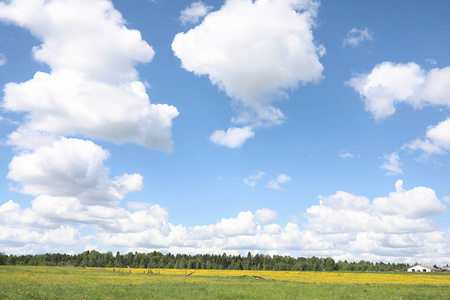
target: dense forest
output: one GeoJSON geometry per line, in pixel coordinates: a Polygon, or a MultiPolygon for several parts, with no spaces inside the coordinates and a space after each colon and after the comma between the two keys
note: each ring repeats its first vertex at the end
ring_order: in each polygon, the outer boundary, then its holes
{"type": "Polygon", "coordinates": [[[336,262],[330,257],[326,258],[312,257],[307,258],[303,257],[295,258],[289,256],[269,255],[259,254],[253,255],[249,252],[247,256],[222,254],[224,255],[215,255],[205,254],[201,255],[171,254],[172,253],[163,254],[155,251],[147,254],[130,252],[126,254],[122,254],[118,252],[115,255],[111,252],[103,253],[93,250],[74,255],[62,254],[21,255],[19,256],[0,253],[0,265],[58,266],[93,267],[117,267],[148,268],[185,269],[221,269],[244,270],[269,270],[292,271],[333,271],[337,270],[350,271],[405,271],[409,266],[409,264],[395,264],[379,262],[375,263],[364,261],[354,262],[340,261],[336,262]]]}

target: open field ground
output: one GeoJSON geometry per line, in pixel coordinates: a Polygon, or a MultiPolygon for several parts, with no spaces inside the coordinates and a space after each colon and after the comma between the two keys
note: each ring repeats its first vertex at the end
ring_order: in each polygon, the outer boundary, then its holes
{"type": "Polygon", "coordinates": [[[130,273],[128,269],[108,269],[102,270],[77,268],[0,266],[0,299],[121,299],[125,298],[183,299],[450,299],[450,274],[400,273],[353,273],[331,272],[288,272],[213,270],[152,270],[159,271],[160,275],[143,274],[144,269],[133,269],[135,274],[130,273]],[[254,279],[253,275],[271,279],[269,280],[254,279]],[[183,276],[190,273],[196,271],[190,276],[183,276]]]}

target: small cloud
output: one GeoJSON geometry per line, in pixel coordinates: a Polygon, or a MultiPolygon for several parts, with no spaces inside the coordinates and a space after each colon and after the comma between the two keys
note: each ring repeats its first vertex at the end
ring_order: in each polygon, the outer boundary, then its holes
{"type": "Polygon", "coordinates": [[[182,25],[184,25],[190,23],[195,24],[199,22],[201,18],[202,18],[214,7],[205,5],[202,1],[198,1],[191,4],[191,5],[181,12],[179,19],[180,19],[182,25]]]}
{"type": "Polygon", "coordinates": [[[150,83],[146,80],[143,81],[145,82],[143,82],[146,89],[152,89],[152,87],[150,83]]]}
{"type": "Polygon", "coordinates": [[[4,54],[0,53],[0,66],[1,66],[5,65],[7,60],[4,54]]]}
{"type": "Polygon", "coordinates": [[[421,157],[427,159],[430,155],[435,154],[441,155],[447,153],[450,149],[450,118],[447,119],[434,126],[430,126],[427,128],[426,137],[425,139],[418,139],[414,140],[408,144],[403,146],[403,148],[408,148],[412,150],[421,150],[425,152],[421,157]]]}
{"type": "Polygon", "coordinates": [[[444,198],[443,196],[443,201],[447,203],[450,203],[450,196],[445,196],[444,198]]]}
{"type": "Polygon", "coordinates": [[[426,62],[431,65],[436,65],[437,63],[438,62],[434,59],[432,58],[428,58],[427,57],[426,62]]]}
{"type": "MultiPolygon", "coordinates": [[[[448,85],[450,74],[450,67],[437,68],[427,71],[413,61],[405,64],[385,61],[375,66],[370,73],[356,75],[345,83],[359,93],[365,105],[365,110],[370,112],[377,121],[395,114],[396,106],[401,103],[409,105],[418,110],[428,105],[437,106],[450,106],[450,92],[448,85]]],[[[446,122],[442,122],[436,129],[429,129],[427,132],[427,138],[433,140],[432,131],[440,136],[445,127],[449,126],[446,122]]],[[[441,141],[447,144],[448,139],[446,138],[441,141]]]]}
{"type": "Polygon", "coordinates": [[[248,177],[243,180],[245,184],[251,187],[257,186],[256,185],[257,181],[261,179],[265,174],[265,172],[259,171],[256,174],[248,176],[248,177]]]}
{"type": "Polygon", "coordinates": [[[339,157],[343,159],[354,158],[354,155],[346,151],[342,150],[341,150],[339,154],[339,157]]]}
{"type": "Polygon", "coordinates": [[[266,186],[268,188],[278,190],[283,190],[280,185],[288,182],[292,179],[288,176],[284,174],[280,174],[276,179],[269,182],[266,186]]]}
{"type": "Polygon", "coordinates": [[[391,175],[402,174],[403,172],[400,166],[399,158],[398,154],[394,152],[389,155],[385,155],[384,158],[386,160],[385,162],[380,168],[389,171],[385,174],[387,175],[391,175]]]}
{"type": "Polygon", "coordinates": [[[250,126],[248,126],[241,128],[233,127],[229,128],[226,132],[222,130],[216,130],[211,134],[210,139],[212,142],[221,146],[225,146],[229,148],[238,148],[242,146],[248,138],[253,137],[255,133],[250,126]]]}
{"type": "Polygon", "coordinates": [[[265,208],[258,210],[255,213],[255,217],[260,221],[266,223],[273,223],[276,219],[276,212],[272,210],[265,208]]]}
{"type": "Polygon", "coordinates": [[[343,46],[344,47],[348,46],[353,47],[359,46],[362,42],[367,41],[373,41],[373,37],[366,27],[364,30],[360,30],[356,28],[352,28],[348,33],[344,41],[343,46]]]}

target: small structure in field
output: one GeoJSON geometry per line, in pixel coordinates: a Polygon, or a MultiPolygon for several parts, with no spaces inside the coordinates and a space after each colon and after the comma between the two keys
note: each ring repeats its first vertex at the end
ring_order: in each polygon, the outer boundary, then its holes
{"type": "Polygon", "coordinates": [[[412,267],[407,269],[408,272],[442,272],[442,270],[441,269],[429,266],[421,265],[416,265],[412,267]]]}

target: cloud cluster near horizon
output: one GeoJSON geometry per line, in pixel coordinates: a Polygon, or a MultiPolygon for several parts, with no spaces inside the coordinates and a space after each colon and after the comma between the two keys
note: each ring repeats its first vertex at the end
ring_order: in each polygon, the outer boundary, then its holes
{"type": "Polygon", "coordinates": [[[312,206],[299,215],[307,221],[303,228],[294,223],[287,223],[284,227],[276,223],[276,212],[266,208],[260,209],[255,212],[243,211],[233,218],[224,218],[215,224],[187,227],[170,223],[169,215],[165,209],[156,204],[143,206],[133,203],[137,211],[131,212],[114,205],[109,208],[98,205],[82,203],[75,198],[60,199],[39,197],[34,200],[31,208],[21,209],[17,203],[10,201],[0,206],[0,245],[9,252],[20,253],[32,253],[67,249],[80,243],[97,245],[103,247],[126,247],[130,251],[141,251],[146,252],[154,249],[176,253],[217,253],[244,254],[248,251],[263,251],[267,253],[288,253],[299,255],[307,255],[330,256],[337,259],[408,262],[420,261],[436,263],[435,258],[439,256],[443,264],[450,256],[448,239],[449,233],[439,231],[437,224],[429,218],[446,212],[446,207],[436,196],[432,189],[424,187],[416,187],[405,191],[402,181],[397,181],[395,191],[384,197],[377,197],[371,201],[367,198],[340,191],[327,197],[319,197],[319,204],[312,206]],[[93,228],[93,234],[83,236],[77,226],[67,224],[82,224],[93,228]],[[15,244],[6,244],[11,240],[15,240],[15,244]],[[12,228],[11,223],[17,224],[12,228]]]}
{"type": "Polygon", "coordinates": [[[240,147],[249,137],[254,135],[254,129],[281,124],[285,118],[282,112],[271,104],[276,100],[287,97],[287,91],[297,88],[300,83],[316,82],[321,80],[323,67],[319,60],[320,56],[324,54],[324,47],[315,45],[312,29],[315,25],[315,19],[318,2],[310,0],[251,1],[239,0],[228,0],[220,9],[206,15],[202,23],[185,33],[177,34],[171,46],[175,54],[181,61],[183,68],[200,76],[208,76],[209,80],[233,99],[233,107],[238,111],[238,116],[231,119],[233,124],[243,126],[242,128],[232,127],[226,131],[218,130],[211,135],[211,141],[220,145],[232,148],[240,147]],[[243,134],[238,136],[233,133],[244,130],[250,134],[243,134]],[[230,143],[231,138],[234,142],[230,143]]]}

